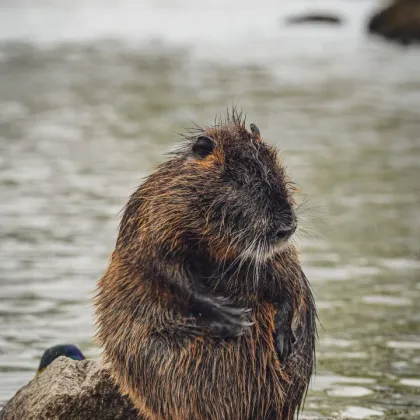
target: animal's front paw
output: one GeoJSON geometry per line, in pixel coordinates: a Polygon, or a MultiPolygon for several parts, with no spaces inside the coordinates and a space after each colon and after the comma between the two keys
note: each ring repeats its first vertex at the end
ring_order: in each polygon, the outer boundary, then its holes
{"type": "Polygon", "coordinates": [[[254,324],[246,318],[250,311],[249,309],[235,307],[230,304],[227,299],[200,295],[202,296],[196,296],[196,302],[195,311],[200,320],[200,324],[205,323],[208,327],[211,335],[215,337],[221,337],[226,338],[233,337],[237,337],[241,335],[254,324]]]}
{"type": "Polygon", "coordinates": [[[295,335],[289,326],[281,325],[276,328],[275,340],[278,356],[281,362],[285,361],[292,353],[294,344],[296,341],[295,335]]]}

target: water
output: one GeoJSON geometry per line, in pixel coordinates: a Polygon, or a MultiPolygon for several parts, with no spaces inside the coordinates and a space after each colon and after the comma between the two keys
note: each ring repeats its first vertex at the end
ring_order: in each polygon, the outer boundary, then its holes
{"type": "Polygon", "coordinates": [[[420,242],[420,187],[418,182],[420,157],[420,49],[402,49],[365,36],[362,25],[374,6],[372,1],[288,2],[251,1],[211,2],[149,2],[140,7],[128,1],[109,2],[105,9],[92,0],[83,2],[40,1],[35,9],[29,1],[15,1],[0,5],[0,238],[0,405],[33,376],[44,348],[64,341],[78,344],[89,358],[100,354],[92,338],[94,333],[91,299],[114,244],[119,212],[131,192],[178,141],[177,133],[194,122],[211,122],[215,113],[233,104],[244,107],[250,122],[256,122],[267,142],[279,145],[291,172],[309,203],[299,241],[305,270],[314,287],[322,323],[318,353],[318,369],[305,406],[306,417],[379,418],[412,419],[420,417],[420,242]],[[338,11],[347,21],[339,28],[285,28],[281,20],[289,13],[307,8],[310,3],[317,9],[338,11]]]}

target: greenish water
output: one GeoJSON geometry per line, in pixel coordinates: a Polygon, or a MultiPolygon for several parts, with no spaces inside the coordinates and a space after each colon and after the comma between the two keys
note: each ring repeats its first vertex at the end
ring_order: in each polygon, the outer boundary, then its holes
{"type": "Polygon", "coordinates": [[[404,50],[358,35],[354,25],[337,32],[303,30],[268,36],[264,31],[252,45],[244,33],[221,44],[216,40],[188,43],[102,37],[98,40],[65,40],[49,42],[4,41],[0,47],[0,405],[33,376],[44,348],[62,342],[74,342],[91,358],[100,354],[92,339],[94,332],[91,301],[97,281],[105,268],[115,240],[119,212],[131,192],[179,140],[178,133],[195,123],[211,123],[216,112],[221,113],[233,103],[247,111],[249,122],[256,122],[267,142],[278,145],[307,203],[299,236],[304,267],[315,291],[321,322],[317,373],[307,399],[305,414],[308,418],[319,416],[408,419],[420,418],[420,168],[420,50],[404,50]]]}

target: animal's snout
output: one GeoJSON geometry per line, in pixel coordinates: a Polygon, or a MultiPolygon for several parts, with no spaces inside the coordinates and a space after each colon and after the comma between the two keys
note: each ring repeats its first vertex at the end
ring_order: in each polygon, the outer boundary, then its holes
{"type": "Polygon", "coordinates": [[[275,216],[275,224],[273,230],[273,239],[275,242],[289,239],[295,232],[297,228],[297,220],[295,214],[293,210],[290,206],[284,206],[279,210],[275,216]]]}
{"type": "Polygon", "coordinates": [[[297,226],[297,223],[295,222],[289,226],[285,227],[283,226],[278,229],[275,234],[275,239],[278,240],[284,240],[289,238],[293,235],[296,230],[297,226]]]}

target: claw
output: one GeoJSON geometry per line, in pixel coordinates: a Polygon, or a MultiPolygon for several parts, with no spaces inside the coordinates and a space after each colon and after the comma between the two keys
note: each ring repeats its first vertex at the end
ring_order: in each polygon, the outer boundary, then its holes
{"type": "Polygon", "coordinates": [[[226,313],[227,313],[234,316],[239,316],[244,314],[248,312],[248,311],[242,308],[237,308],[225,306],[226,307],[220,307],[220,309],[226,313]]]}
{"type": "Polygon", "coordinates": [[[284,358],[284,341],[283,337],[278,337],[277,340],[277,348],[280,360],[283,360],[284,358]]]}

